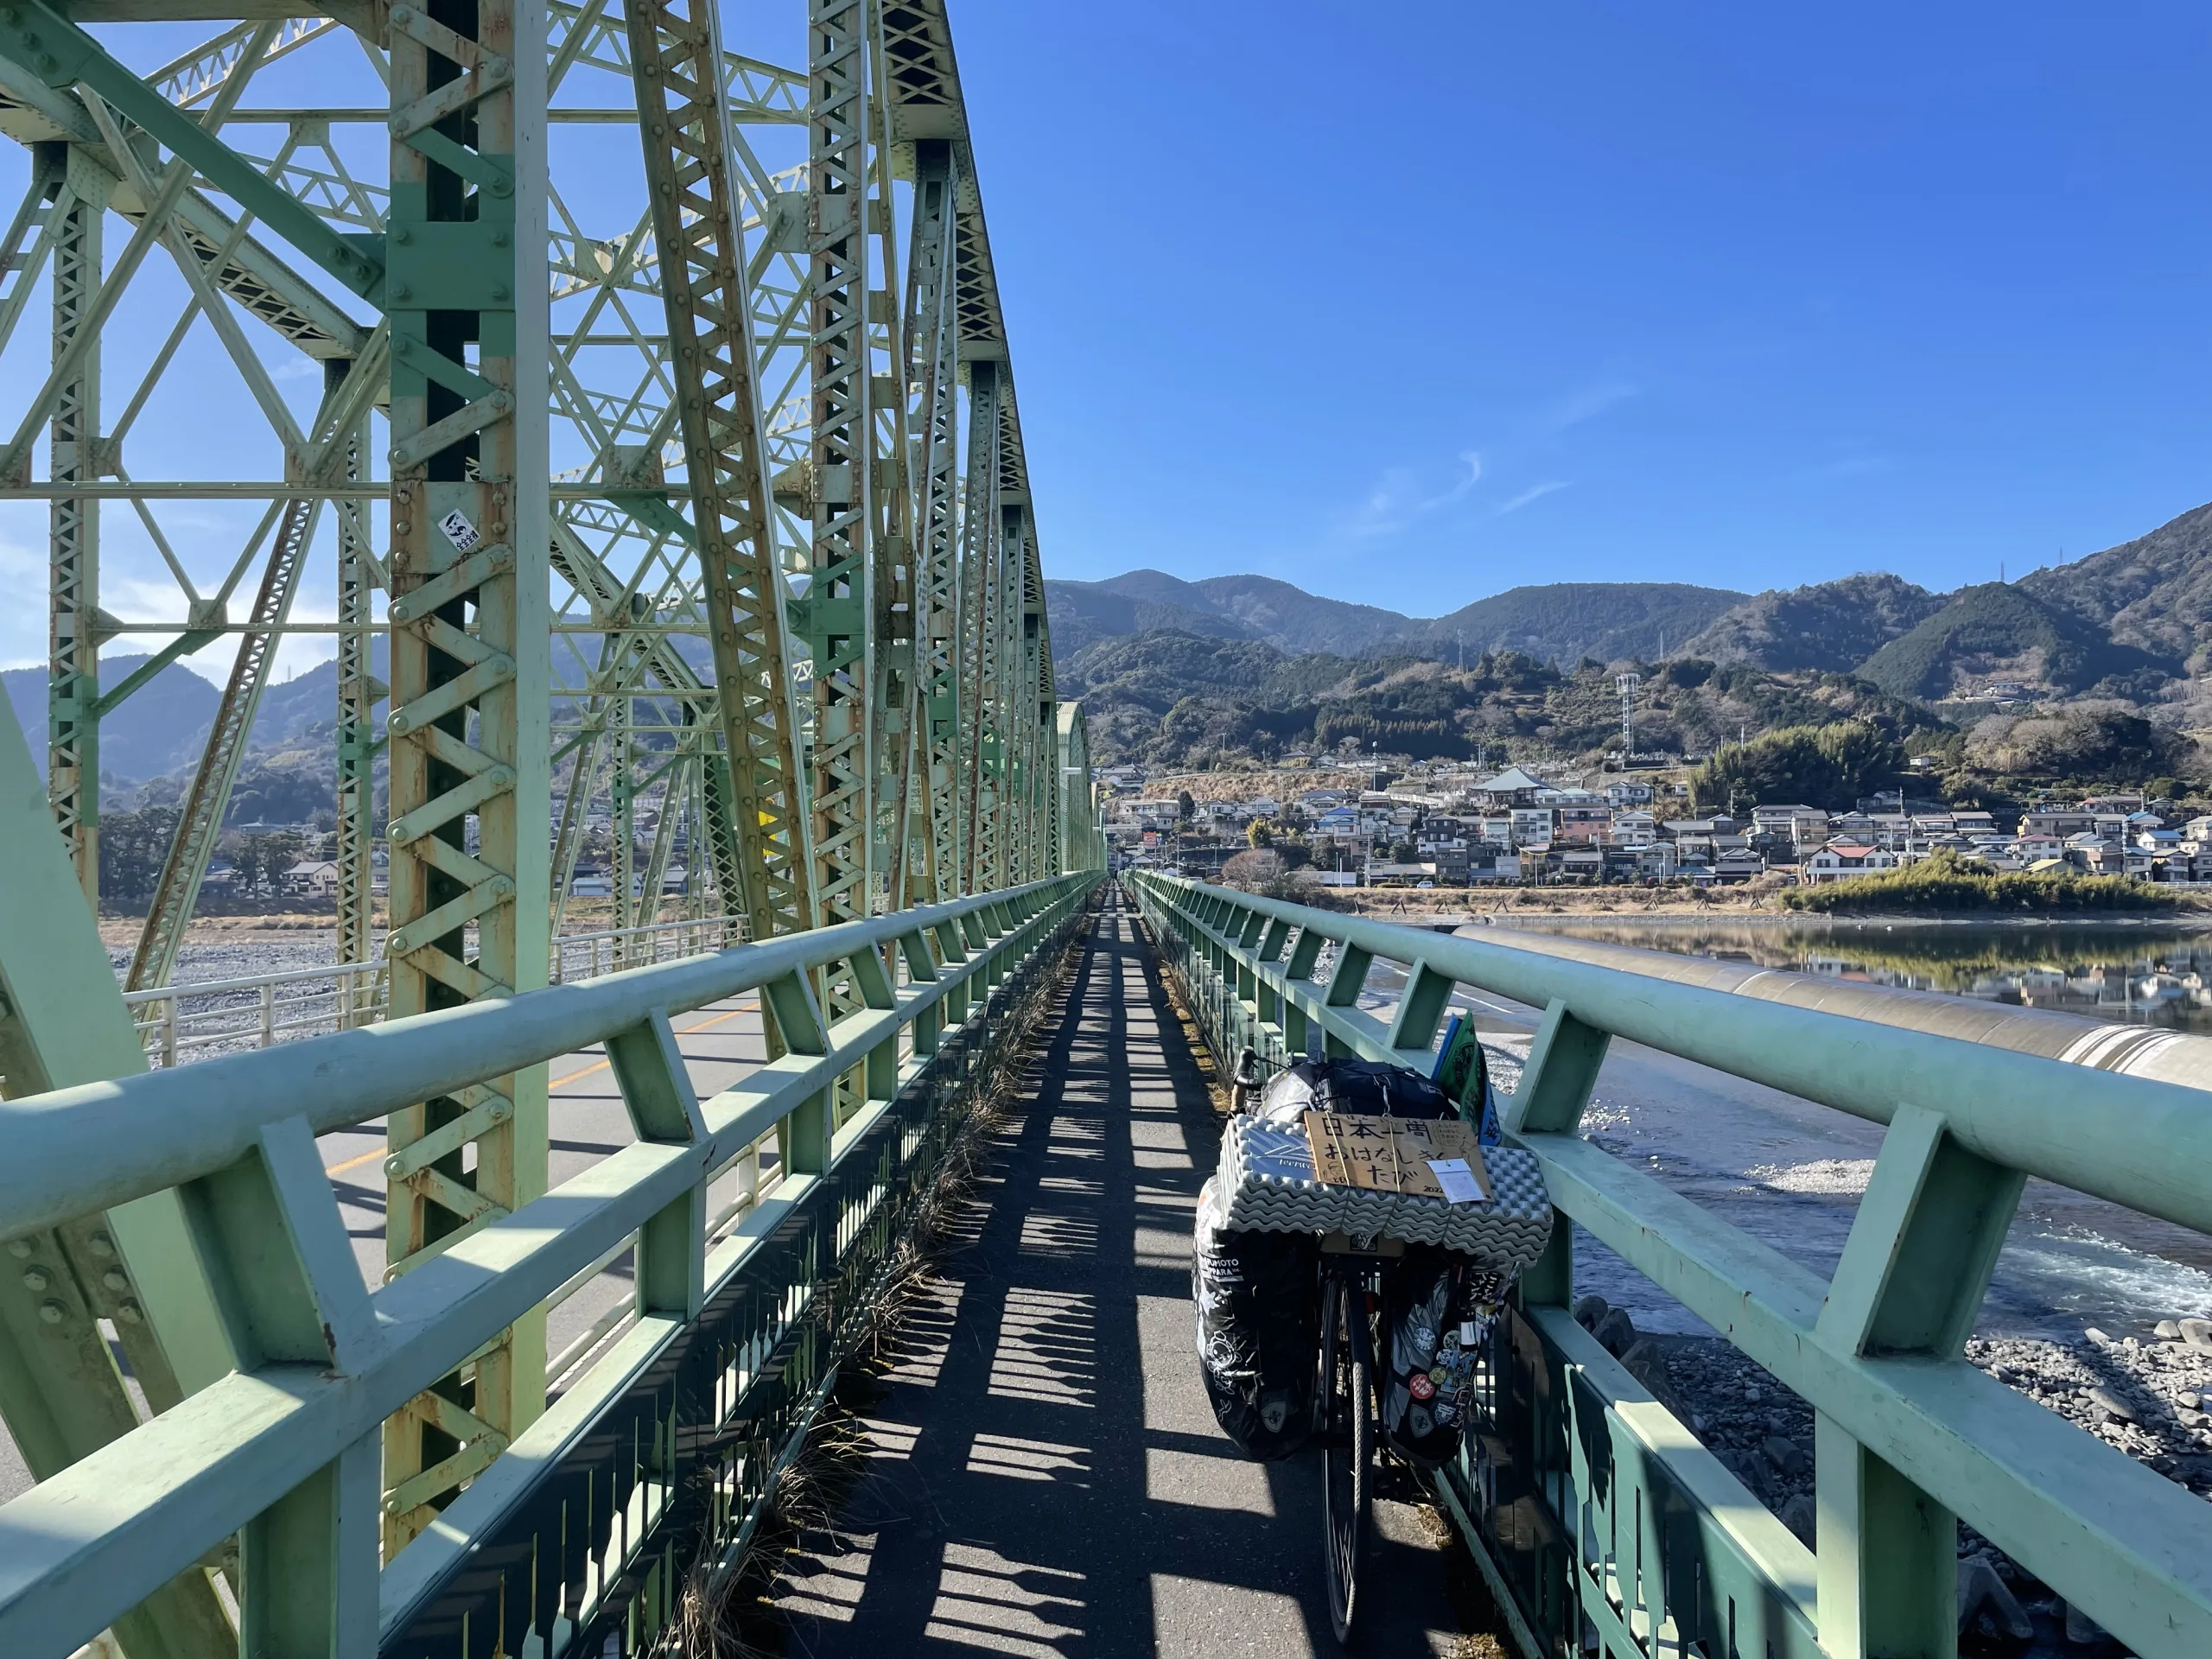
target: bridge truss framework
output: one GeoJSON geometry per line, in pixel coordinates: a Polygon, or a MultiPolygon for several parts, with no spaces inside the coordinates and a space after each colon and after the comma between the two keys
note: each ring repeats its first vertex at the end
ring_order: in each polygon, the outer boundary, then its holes
{"type": "MultiPolygon", "coordinates": [[[[700,0],[371,0],[311,16],[271,4],[149,70],[148,31],[206,15],[194,0],[10,0],[0,11],[0,126],[28,159],[0,256],[0,499],[46,505],[50,569],[47,794],[83,893],[99,891],[101,723],[181,657],[230,657],[228,677],[126,976],[134,990],[168,980],[284,639],[334,635],[339,959],[373,956],[373,854],[388,855],[391,1014],[434,1011],[538,987],[597,799],[608,803],[617,927],[647,919],[681,844],[696,902],[740,916],[754,940],[1022,885],[1099,863],[1081,711],[1058,702],[1018,395],[943,0],[821,0],[745,16],[756,41],[700,0]],[[251,475],[139,478],[125,459],[141,416],[189,400],[180,348],[210,334],[264,423],[209,449],[257,459],[251,475]],[[175,593],[101,581],[101,527],[122,513],[161,556],[175,593]],[[252,502],[259,520],[240,545],[180,528],[191,502],[252,502]],[[172,320],[153,351],[103,352],[103,331],[155,314],[172,320]],[[100,650],[143,637],[148,660],[108,684],[100,650]],[[318,566],[329,572],[330,615],[304,613],[318,566]]],[[[1,1288],[0,1405],[41,1479],[115,1437],[135,1416],[97,1322],[113,1323],[156,1410],[252,1358],[236,1349],[174,1201],[136,1205],[131,1276],[96,1227],[40,1240],[81,1293],[59,1300],[8,1275],[1,1288]]],[[[410,1105],[389,1119],[388,1279],[433,1261],[545,1192],[548,1128],[542,1065],[410,1105]]],[[[378,1507],[387,1554],[404,1547],[544,1408],[543,1314],[525,1317],[385,1422],[378,1507]]],[[[130,1070],[54,1001],[0,1004],[0,1072],[16,1096],[130,1070]]],[[[227,1616],[191,1573],[124,1635],[132,1654],[201,1651],[227,1616]]],[[[864,973],[821,969],[812,988],[833,1019],[865,1003],[864,973]]],[[[25,972],[35,939],[0,940],[25,972]]]]}

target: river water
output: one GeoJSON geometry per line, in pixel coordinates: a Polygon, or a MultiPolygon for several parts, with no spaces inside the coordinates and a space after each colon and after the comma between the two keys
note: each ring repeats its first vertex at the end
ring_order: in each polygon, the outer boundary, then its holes
{"type": "Polygon", "coordinates": [[[2093,1018],[2212,1033],[2212,930],[2071,922],[2003,925],[1795,919],[1762,925],[1672,918],[1627,922],[1594,917],[1558,918],[1540,931],[1652,949],[2070,1013],[2093,1018]]]}
{"type": "MultiPolygon", "coordinates": [[[[1925,923],[1765,925],[1656,918],[1558,918],[1541,931],[2124,1020],[2212,1033],[2212,931],[2103,925],[1968,926],[1925,923]]],[[[1834,1272],[1880,1143],[1880,1126],[1635,1045],[1617,1042],[1608,1057],[1584,1127],[1601,1145],[1825,1278],[1834,1272]]],[[[2029,1183],[1980,1320],[1984,1334],[2077,1338],[2084,1326],[2144,1336],[2159,1319],[2212,1316],[2212,1238],[2038,1181],[2029,1183]]],[[[1592,1240],[1578,1236],[1577,1284],[1629,1309],[1641,1330],[1702,1334],[1707,1327],[1592,1240]]],[[[1536,1013],[1484,993],[1461,993],[1508,1082],[1517,1071],[1536,1013]]],[[[1394,1002],[1399,976],[1377,964],[1363,1001],[1394,1002]]]]}

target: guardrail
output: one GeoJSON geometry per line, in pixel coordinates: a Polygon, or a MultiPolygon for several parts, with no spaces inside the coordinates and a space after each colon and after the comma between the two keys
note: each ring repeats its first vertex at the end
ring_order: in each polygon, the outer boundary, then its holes
{"type": "MultiPolygon", "coordinates": [[[[388,1012],[389,978],[383,958],[359,963],[343,963],[156,987],[124,995],[151,1063],[169,1067],[208,1052],[232,1052],[378,1023],[388,1012]]],[[[549,957],[549,982],[562,984],[634,966],[727,947],[745,938],[744,918],[726,915],[561,936],[553,940],[549,957]]]]}
{"type": "Polygon", "coordinates": [[[68,1653],[237,1533],[243,1651],[428,1656],[643,1651],[669,1627],[694,1556],[728,1567],[743,1548],[860,1322],[948,1122],[989,1073],[1020,1001],[1038,995],[1099,877],[1089,873],[168,1070],[0,1103],[0,1242],[23,1258],[42,1230],[173,1186],[181,1188],[241,1368],[0,1508],[0,1653],[68,1653]],[[365,1288],[313,1138],[603,1041],[639,1140],[375,1292],[365,1288]],[[482,1471],[429,1530],[378,1571],[380,1425],[633,1234],[639,1310],[636,1325],[482,1471]],[[703,1103],[692,1092],[669,1017],[756,988],[786,1052],[703,1103]],[[709,1249],[709,1185],[769,1134],[778,1140],[777,1177],[728,1238],[709,1249]],[[856,1012],[825,1021],[816,983],[856,1012]]]}
{"type": "Polygon", "coordinates": [[[1962,1356],[2025,1179],[2031,1174],[2199,1230],[2212,1227],[2212,1099],[2197,1089],[1910,1027],[1681,982],[1693,969],[1657,961],[1641,973],[1515,942],[1441,936],[1139,872],[1126,883],[1224,1063],[1248,1043],[1277,1065],[1320,1048],[1427,1068],[1454,988],[1476,987],[1542,1011],[1526,1070],[1503,1109],[1508,1133],[1538,1156],[1557,1208],[1801,1395],[1816,1410],[1817,1550],[1802,1545],[1572,1319],[1572,1228],[1527,1276],[1489,1366],[1490,1407],[1474,1452],[1438,1482],[1528,1653],[1647,1659],[1656,1651],[1782,1659],[1955,1652],[1956,1520],[1967,1522],[2145,1659],[2197,1659],[2212,1650],[2212,1519],[2203,1501],[1967,1364],[1962,1356]],[[1835,1278],[1819,1277],[1578,1135],[1579,1123],[1611,1038],[1636,1041],[1887,1126],[1835,1278]],[[1403,964],[1406,986],[1387,1020],[1357,1006],[1376,959],[1403,964]]]}

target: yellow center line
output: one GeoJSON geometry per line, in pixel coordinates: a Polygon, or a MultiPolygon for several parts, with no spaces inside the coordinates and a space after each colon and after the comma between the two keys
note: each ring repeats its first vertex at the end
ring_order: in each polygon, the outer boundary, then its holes
{"type": "MultiPolygon", "coordinates": [[[[677,1028],[676,1034],[679,1036],[707,1030],[741,1014],[758,1010],[759,1004],[757,1000],[744,1003],[714,1018],[687,1027],[677,1028]]],[[[334,1177],[387,1156],[390,1147],[377,1148],[327,1168],[326,1173],[334,1177]]],[[[549,1083],[549,1090],[558,1088],[608,1066],[611,1061],[603,1059],[549,1083]]]]}

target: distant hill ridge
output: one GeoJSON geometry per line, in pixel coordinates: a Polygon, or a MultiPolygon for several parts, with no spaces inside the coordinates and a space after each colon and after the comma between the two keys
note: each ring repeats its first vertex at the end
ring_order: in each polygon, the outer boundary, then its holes
{"type": "Polygon", "coordinates": [[[1148,568],[1096,582],[1046,581],[1056,657],[1065,658],[1103,639],[1170,629],[1205,638],[1257,640],[1293,653],[1325,652],[1348,657],[1408,654],[1438,658],[1505,649],[1571,663],[1588,655],[1604,659],[1656,656],[1667,642],[1680,643],[1748,597],[1738,592],[1675,583],[1567,583],[1516,588],[1438,618],[1414,618],[1389,609],[1316,596],[1285,581],[1249,574],[1188,582],[1148,568]]]}
{"type": "MultiPolygon", "coordinates": [[[[1450,702],[1423,673],[1385,664],[1421,658],[1449,665],[1504,651],[1570,670],[1583,659],[1716,664],[1773,674],[1854,675],[1859,685],[1844,702],[1874,695],[1928,702],[2009,679],[2053,695],[2155,702],[2170,677],[2212,678],[2212,504],[2184,512],[2143,537],[2008,584],[1981,584],[1941,594],[1883,571],[1755,594],[1674,582],[1560,583],[1518,587],[1432,619],[1313,594],[1279,578],[1248,574],[1186,581],[1150,568],[1094,582],[1047,581],[1055,651],[1067,694],[1104,696],[1157,724],[1179,688],[1252,699],[1285,709],[1368,694],[1366,677],[1380,671],[1393,687],[1375,729],[1439,716],[1420,700],[1450,702]],[[1140,648],[1091,652],[1111,641],[1140,648]]],[[[175,779],[195,760],[214,714],[228,652],[211,649],[195,669],[171,664],[103,722],[102,772],[126,780],[175,779]]],[[[327,728],[335,714],[334,664],[325,663],[265,691],[251,741],[249,769],[300,777],[270,797],[314,794],[328,768],[327,728]]],[[[41,766],[46,739],[45,671],[32,666],[4,673],[7,696],[41,766]]],[[[1568,723],[1594,730],[1610,706],[1609,680],[1593,703],[1568,723]]],[[[112,686],[145,658],[104,657],[102,680],[112,686]]],[[[704,664],[704,645],[688,639],[679,647],[704,664]]],[[[371,671],[385,677],[381,642],[371,671]]],[[[245,798],[233,803],[247,817],[259,809],[245,798]]],[[[1534,697],[1533,681],[1509,695],[1534,697]]]]}
{"type": "Polygon", "coordinates": [[[1095,582],[1048,582],[1056,657],[1065,661],[1099,641],[1160,631],[1265,644],[1288,653],[1357,658],[1422,657],[1450,662],[1494,650],[1516,650],[1541,661],[1698,659],[1770,671],[1859,674],[1893,696],[1927,700],[1971,691],[1989,680],[2012,680],[2058,695],[2150,696],[2166,676],[2212,677],[2212,504],[2191,510],[2138,539],[2005,583],[1983,584],[1942,594],[1879,570],[1755,595],[1673,582],[1564,583],[1518,587],[1432,620],[1314,595],[1278,579],[1246,574],[1190,582],[1148,569],[1095,582]]]}

